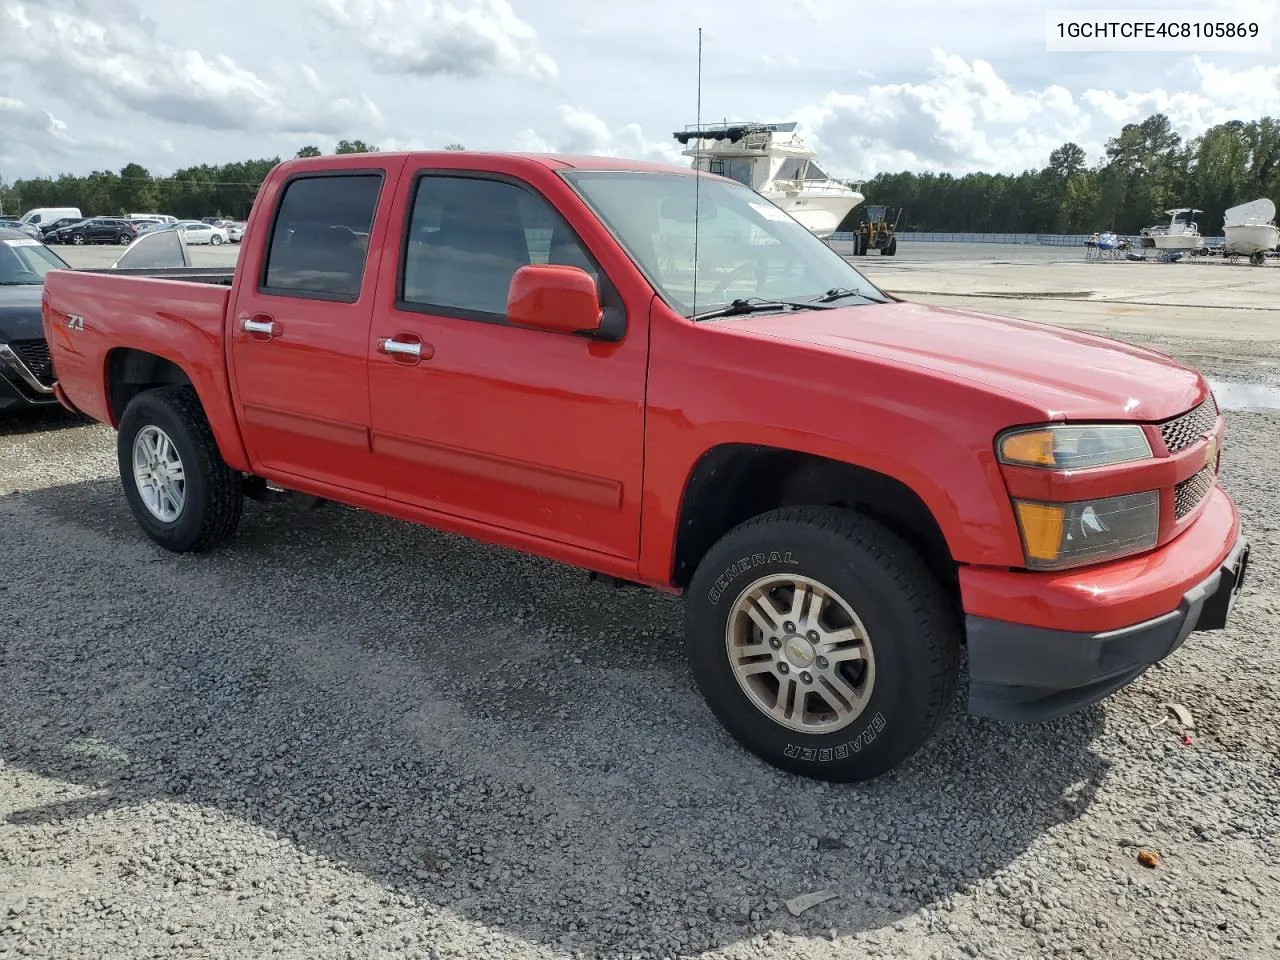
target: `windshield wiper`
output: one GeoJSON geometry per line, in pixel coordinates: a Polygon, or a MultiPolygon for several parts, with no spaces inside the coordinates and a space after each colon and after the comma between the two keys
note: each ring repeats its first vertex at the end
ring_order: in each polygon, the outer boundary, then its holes
{"type": "Polygon", "coordinates": [[[754,298],[739,298],[723,307],[697,314],[691,318],[695,321],[755,313],[783,308],[800,309],[833,309],[817,301],[801,301],[754,298]]]}
{"type": "Polygon", "coordinates": [[[833,288],[821,296],[814,299],[812,303],[819,303],[823,304],[853,296],[857,296],[874,303],[886,303],[890,301],[872,296],[866,293],[846,288],[833,288]]]}

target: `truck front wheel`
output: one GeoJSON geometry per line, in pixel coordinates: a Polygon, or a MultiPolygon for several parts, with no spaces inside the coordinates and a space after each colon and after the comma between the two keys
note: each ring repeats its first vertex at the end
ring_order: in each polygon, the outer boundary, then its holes
{"type": "Polygon", "coordinates": [[[939,582],[917,553],[889,529],[864,516],[836,508],[791,506],[758,516],[727,533],[700,563],[687,593],[686,644],[695,681],[720,722],[744,747],[771,764],[808,777],[836,782],[866,780],[888,771],[915,753],[934,731],[954,697],[958,676],[959,626],[939,582]]]}
{"type": "Polygon", "coordinates": [[[163,548],[175,552],[199,552],[212,548],[230,536],[237,528],[243,505],[241,477],[224,463],[198,397],[190,386],[177,385],[142,391],[129,402],[120,420],[117,439],[119,467],[125,494],[135,519],[149,537],[163,548]]]}

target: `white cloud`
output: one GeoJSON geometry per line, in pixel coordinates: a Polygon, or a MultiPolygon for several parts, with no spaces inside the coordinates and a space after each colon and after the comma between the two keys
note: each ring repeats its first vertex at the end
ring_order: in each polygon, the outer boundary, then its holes
{"type": "Polygon", "coordinates": [[[472,79],[496,73],[543,81],[556,79],[559,72],[556,63],[540,49],[537,31],[518,16],[506,0],[470,0],[463,5],[446,0],[416,0],[409,4],[396,0],[317,0],[319,9],[341,27],[367,52],[375,69],[430,77],[445,76],[472,79]]]}
{"type": "Polygon", "coordinates": [[[1274,114],[1280,105],[1280,66],[1256,66],[1232,71],[1194,55],[1190,60],[1188,74],[1196,79],[1197,88],[1172,92],[1159,88],[1147,91],[1118,94],[1113,91],[1090,89],[1083,93],[1081,99],[1113,124],[1120,125],[1139,121],[1157,112],[1166,114],[1176,132],[1185,137],[1197,136],[1209,127],[1231,120],[1274,114]]]}
{"type": "Polygon", "coordinates": [[[943,170],[960,173],[976,170],[1016,170],[1043,165],[1050,151],[1066,140],[1084,138],[1090,130],[1090,119],[1067,89],[1053,83],[1041,89],[1015,90],[984,60],[969,61],[935,48],[930,78],[924,82],[873,84],[861,93],[835,92],[793,113],[816,148],[825,151],[832,168],[847,167],[864,177],[892,169],[943,170]]]}
{"type": "Polygon", "coordinates": [[[361,96],[335,96],[326,90],[315,72],[304,66],[280,70],[266,79],[224,54],[172,45],[156,35],[152,24],[127,0],[114,0],[110,5],[82,0],[6,0],[0,11],[0,52],[28,69],[30,79],[58,98],[119,121],[139,116],[168,123],[222,130],[273,132],[337,133],[380,126],[382,118],[375,104],[361,96]]]}
{"type": "Polygon", "coordinates": [[[687,165],[687,159],[680,156],[680,147],[674,142],[651,140],[637,122],[631,122],[612,127],[595,113],[572,105],[561,105],[559,109],[559,125],[552,131],[523,130],[512,138],[510,149],[529,152],[550,152],[631,158],[687,165]]]}

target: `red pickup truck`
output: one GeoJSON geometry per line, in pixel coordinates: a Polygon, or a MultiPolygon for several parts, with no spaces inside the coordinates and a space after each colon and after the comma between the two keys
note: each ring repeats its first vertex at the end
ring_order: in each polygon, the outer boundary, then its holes
{"type": "Polygon", "coordinates": [[[574,564],[599,577],[685,595],[691,673],[716,716],[742,745],[780,768],[838,782],[875,777],[906,759],[938,728],[959,682],[961,648],[967,647],[969,712],[1020,722],[1071,712],[1124,686],[1198,630],[1223,629],[1245,573],[1248,551],[1234,503],[1216,482],[1225,425],[1204,378],[1157,352],[1030,322],[908,303],[883,292],[786,214],[738,182],[681,168],[602,158],[442,152],[328,157],[282,162],[259,189],[234,271],[172,267],[49,273],[41,307],[60,402],[115,428],[125,495],[143,532],[169,551],[204,551],[234,533],[245,498],[284,488],[574,564]]]}

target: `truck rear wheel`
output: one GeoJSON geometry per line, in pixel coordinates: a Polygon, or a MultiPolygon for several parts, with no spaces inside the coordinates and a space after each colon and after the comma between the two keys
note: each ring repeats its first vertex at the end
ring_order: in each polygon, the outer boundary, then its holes
{"type": "Polygon", "coordinates": [[[120,420],[117,439],[119,467],[125,494],[135,519],[150,538],[165,549],[175,552],[200,552],[212,548],[229,537],[237,528],[243,505],[241,477],[224,462],[195,391],[190,386],[176,385],[143,391],[131,399],[120,420]]]}
{"type": "Polygon", "coordinates": [[[836,782],[865,780],[883,774],[915,753],[934,731],[954,697],[958,675],[959,627],[937,579],[911,546],[881,524],[850,511],[821,507],[789,507],[763,514],[730,531],[709,552],[695,572],[686,601],[686,645],[696,683],[720,722],[744,747],[771,764],[808,777],[836,782]]]}

